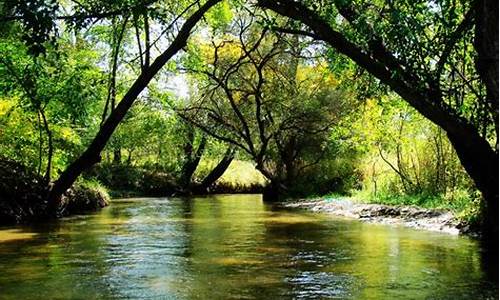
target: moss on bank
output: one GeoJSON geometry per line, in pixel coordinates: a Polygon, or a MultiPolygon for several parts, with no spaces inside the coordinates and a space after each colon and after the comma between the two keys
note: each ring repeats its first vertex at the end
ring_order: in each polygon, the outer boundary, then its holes
{"type": "Polygon", "coordinates": [[[0,157],[0,224],[5,225],[40,221],[56,217],[65,216],[90,211],[94,211],[108,205],[109,201],[109,196],[107,192],[98,182],[81,180],[77,183],[63,195],[60,211],[49,211],[46,199],[48,186],[43,178],[23,165],[0,157]]]}

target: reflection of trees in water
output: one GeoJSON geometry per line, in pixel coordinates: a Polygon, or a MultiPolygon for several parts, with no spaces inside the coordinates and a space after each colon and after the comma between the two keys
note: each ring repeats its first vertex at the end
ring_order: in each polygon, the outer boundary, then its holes
{"type": "Polygon", "coordinates": [[[111,285],[116,287],[116,295],[132,298],[147,297],[158,297],[182,289],[178,284],[178,279],[187,273],[184,255],[189,234],[183,222],[184,209],[182,201],[166,199],[146,199],[138,200],[135,204],[121,208],[127,216],[125,222],[116,228],[112,234],[106,236],[107,242],[106,248],[107,260],[113,266],[108,281],[111,285]]]}
{"type": "MultiPolygon", "coordinates": [[[[333,223],[327,221],[319,216],[302,213],[292,213],[276,209],[270,216],[266,225],[266,240],[271,248],[282,249],[284,254],[275,253],[270,256],[270,264],[281,271],[282,290],[294,297],[306,295],[317,297],[339,297],[344,298],[350,296],[354,281],[350,274],[329,271],[328,267],[336,260],[346,258],[347,249],[351,244],[351,236],[343,234],[348,229],[343,222],[333,223]]],[[[354,222],[353,226],[358,225],[354,222]]]]}
{"type": "Polygon", "coordinates": [[[342,270],[356,274],[363,287],[357,295],[361,298],[379,298],[390,297],[413,298],[435,298],[466,299],[475,298],[482,292],[481,273],[477,245],[467,239],[435,233],[383,226],[365,224],[355,233],[350,254],[353,258],[336,266],[333,270],[342,270]]]}
{"type": "Polygon", "coordinates": [[[264,212],[263,206],[260,196],[252,195],[245,195],[231,196],[221,195],[194,199],[190,202],[192,206],[190,224],[191,225],[189,266],[190,275],[192,279],[188,289],[190,293],[188,297],[205,297],[209,299],[225,298],[229,295],[252,295],[248,289],[248,281],[255,277],[255,271],[261,263],[260,256],[254,251],[261,242],[262,228],[261,219],[264,212]]]}
{"type": "Polygon", "coordinates": [[[56,296],[63,298],[81,297],[81,295],[92,298],[113,295],[113,291],[101,278],[109,273],[109,266],[105,259],[101,240],[103,228],[96,221],[102,215],[93,215],[89,216],[82,216],[58,222],[41,223],[25,228],[27,231],[37,233],[33,238],[0,245],[0,284],[3,295],[16,295],[16,299],[35,298],[42,299],[56,296]]]}
{"type": "Polygon", "coordinates": [[[259,196],[239,195],[235,196],[217,196],[189,199],[155,199],[119,202],[95,215],[74,218],[57,223],[36,225],[38,235],[30,239],[20,240],[0,244],[0,284],[3,295],[14,295],[18,298],[50,297],[56,293],[62,297],[110,298],[115,297],[155,297],[168,296],[212,299],[234,297],[261,298],[315,298],[330,297],[363,299],[368,298],[432,298],[475,299],[493,295],[492,288],[484,281],[477,244],[469,239],[418,231],[339,220],[332,221],[320,215],[288,211],[263,204],[259,196]]]}

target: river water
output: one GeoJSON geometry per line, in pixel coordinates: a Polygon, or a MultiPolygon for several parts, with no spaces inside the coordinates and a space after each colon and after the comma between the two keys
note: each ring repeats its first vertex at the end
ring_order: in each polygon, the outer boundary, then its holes
{"type": "Polygon", "coordinates": [[[114,200],[111,206],[95,214],[72,217],[59,221],[34,227],[10,227],[0,229],[0,299],[287,299],[496,299],[498,288],[485,278],[477,242],[469,238],[389,226],[368,224],[318,214],[280,209],[264,204],[259,195],[219,195],[199,198],[159,198],[114,200]]]}

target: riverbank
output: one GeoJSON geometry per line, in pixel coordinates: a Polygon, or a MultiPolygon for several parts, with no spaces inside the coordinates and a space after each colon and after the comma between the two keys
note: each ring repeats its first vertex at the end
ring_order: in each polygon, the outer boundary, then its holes
{"type": "Polygon", "coordinates": [[[306,212],[277,209],[263,203],[261,195],[216,195],[209,197],[157,198],[117,200],[108,208],[96,213],[66,219],[62,222],[50,222],[41,226],[8,227],[0,229],[0,239],[10,239],[0,243],[0,282],[2,299],[53,299],[55,294],[62,299],[322,299],[328,298],[339,299],[493,299],[498,290],[493,279],[486,278],[480,245],[470,239],[397,227],[379,226],[361,226],[355,221],[319,217],[306,212]]]}
{"type": "Polygon", "coordinates": [[[62,195],[61,204],[57,211],[51,211],[47,203],[46,198],[49,187],[47,180],[19,163],[5,159],[0,158],[0,225],[4,225],[23,224],[76,214],[79,214],[100,209],[108,205],[110,198],[105,188],[95,181],[81,180],[76,183],[62,195]]]}
{"type": "Polygon", "coordinates": [[[99,182],[108,189],[112,198],[143,197],[159,197],[200,195],[217,194],[255,194],[262,193],[266,184],[265,180],[259,172],[255,170],[252,164],[235,159],[221,177],[207,187],[201,186],[206,173],[210,172],[214,162],[208,162],[200,163],[200,174],[193,175],[188,186],[180,181],[180,175],[178,171],[159,168],[152,166],[139,166],[123,163],[101,163],[94,166],[83,174],[84,178],[95,180],[99,182]]]}
{"type": "Polygon", "coordinates": [[[406,206],[402,205],[394,206],[380,204],[360,203],[344,198],[335,199],[333,198],[317,198],[313,199],[304,199],[284,202],[280,205],[289,208],[304,209],[308,211],[326,213],[332,215],[354,219],[357,219],[364,222],[393,225],[398,225],[417,229],[441,232],[456,235],[462,234],[477,235],[469,229],[468,225],[461,221],[450,211],[439,209],[426,209],[413,206],[406,206]]]}

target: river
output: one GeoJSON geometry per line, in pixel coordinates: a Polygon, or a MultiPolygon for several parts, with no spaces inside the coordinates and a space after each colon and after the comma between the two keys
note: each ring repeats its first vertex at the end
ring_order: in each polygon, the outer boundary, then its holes
{"type": "Polygon", "coordinates": [[[114,200],[111,206],[93,214],[72,217],[42,225],[18,227],[5,227],[0,229],[0,299],[313,299],[496,299],[498,287],[486,279],[482,267],[478,243],[470,238],[390,226],[369,224],[318,214],[280,209],[263,203],[260,195],[218,195],[206,197],[184,198],[158,198],[114,200]]]}

